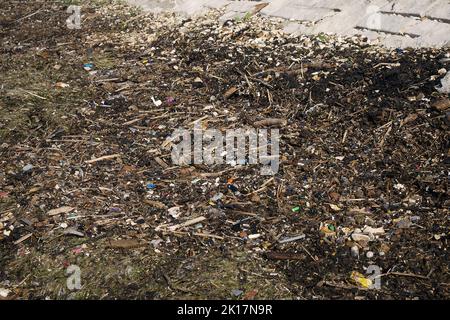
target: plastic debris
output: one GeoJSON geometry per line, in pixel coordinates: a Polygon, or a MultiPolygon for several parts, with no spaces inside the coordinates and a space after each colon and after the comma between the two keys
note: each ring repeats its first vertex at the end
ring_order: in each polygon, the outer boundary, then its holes
{"type": "Polygon", "coordinates": [[[238,192],[238,188],[234,185],[233,184],[229,184],[228,183],[227,188],[234,193],[237,193],[238,192]]]}
{"type": "Polygon", "coordinates": [[[214,195],[210,200],[216,202],[222,199],[224,195],[223,193],[218,193],[214,195]]]}
{"type": "Polygon", "coordinates": [[[373,285],[372,280],[371,280],[367,278],[359,272],[353,271],[350,276],[350,280],[354,283],[363,288],[369,289],[367,288],[369,288],[373,285]]]}
{"type": "MultiPolygon", "coordinates": [[[[65,9],[53,1],[38,2],[3,0],[2,22],[14,21],[39,9],[37,16],[2,30],[4,49],[0,53],[4,73],[0,106],[0,233],[2,264],[0,287],[14,290],[7,296],[72,298],[78,295],[61,287],[64,281],[47,281],[47,267],[58,277],[59,264],[81,264],[83,277],[103,271],[105,277],[91,277],[89,285],[83,286],[83,296],[98,299],[107,291],[110,298],[155,297],[159,299],[226,297],[234,289],[259,290],[258,298],[343,299],[406,299],[447,298],[446,284],[448,232],[448,128],[450,117],[448,96],[435,90],[448,75],[448,48],[430,48],[395,50],[374,45],[366,38],[327,35],[284,35],[281,17],[273,21],[266,15],[247,15],[254,1],[232,1],[228,7],[185,18],[174,12],[153,14],[130,9],[125,3],[107,2],[96,10],[83,10],[81,38],[79,32],[59,32],[54,27],[61,24],[61,15],[51,13],[65,9]],[[267,145],[262,139],[254,150],[246,137],[245,158],[226,160],[226,148],[220,151],[223,163],[206,164],[205,154],[199,163],[192,153],[206,148],[205,131],[220,132],[225,139],[229,130],[254,129],[258,135],[267,130],[267,145]],[[426,281],[390,275],[377,293],[352,290],[338,280],[348,279],[349,272],[376,264],[397,271],[429,275],[426,281]],[[272,176],[261,174],[261,151],[274,151],[268,143],[279,129],[279,170],[272,176]],[[190,132],[191,162],[181,165],[173,162],[173,152],[185,137],[171,139],[178,128],[190,132]],[[239,21],[222,22],[224,11],[246,5],[239,21]],[[314,285],[317,275],[334,283],[322,288],[314,285]],[[250,164],[249,151],[258,150],[258,163],[250,164]],[[195,122],[201,124],[203,140],[197,134],[195,122]],[[89,243],[89,252],[81,251],[79,243],[89,243]],[[39,261],[39,268],[27,268],[30,261],[39,261]],[[30,163],[35,167],[24,174],[22,167],[30,163]],[[132,249],[128,252],[115,252],[104,248],[132,249]],[[287,270],[296,277],[285,277],[281,270],[287,270]],[[274,259],[276,266],[269,266],[265,259],[274,259]],[[39,28],[39,37],[27,36],[39,28]],[[111,267],[120,262],[124,270],[111,267]],[[91,264],[83,262],[88,252],[91,264]],[[145,281],[154,274],[156,281],[145,281]],[[244,281],[245,289],[235,282],[244,281]]],[[[276,4],[269,0],[267,11],[275,12],[276,4]]]]}
{"type": "Polygon", "coordinates": [[[168,211],[169,215],[173,217],[174,218],[178,218],[181,214],[180,207],[176,206],[177,207],[172,207],[168,209],[168,211]]]}
{"type": "Polygon", "coordinates": [[[155,189],[156,188],[156,184],[150,183],[147,184],[147,189],[155,189]]]}
{"type": "Polygon", "coordinates": [[[336,235],[336,228],[333,224],[325,223],[326,224],[321,223],[320,232],[323,237],[328,238],[334,238],[336,235]]]}
{"type": "Polygon", "coordinates": [[[156,100],[152,95],[151,99],[154,105],[157,107],[161,106],[162,104],[161,100],[156,100]]]}
{"type": "Polygon", "coordinates": [[[0,297],[4,298],[8,297],[8,296],[11,291],[11,290],[4,288],[0,288],[0,297]]]}
{"type": "Polygon", "coordinates": [[[74,210],[75,208],[67,206],[64,206],[59,208],[53,209],[47,212],[47,215],[49,216],[60,215],[58,214],[68,213],[74,210]]]}
{"type": "Polygon", "coordinates": [[[450,73],[447,73],[445,77],[441,79],[441,87],[436,87],[436,90],[440,92],[441,93],[446,94],[450,94],[450,73]]]}
{"type": "Polygon", "coordinates": [[[87,71],[89,71],[93,70],[94,66],[94,64],[92,63],[86,63],[83,65],[83,69],[87,71]]]}

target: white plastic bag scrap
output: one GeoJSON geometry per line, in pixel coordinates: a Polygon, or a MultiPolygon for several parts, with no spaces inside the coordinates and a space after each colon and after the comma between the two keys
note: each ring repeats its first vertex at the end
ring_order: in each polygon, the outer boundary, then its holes
{"type": "Polygon", "coordinates": [[[5,298],[9,295],[10,291],[9,289],[1,288],[0,289],[0,297],[5,298]]]}
{"type": "Polygon", "coordinates": [[[450,94],[450,73],[449,71],[443,79],[441,79],[441,81],[442,87],[436,87],[436,90],[441,93],[448,94],[450,94]]]}

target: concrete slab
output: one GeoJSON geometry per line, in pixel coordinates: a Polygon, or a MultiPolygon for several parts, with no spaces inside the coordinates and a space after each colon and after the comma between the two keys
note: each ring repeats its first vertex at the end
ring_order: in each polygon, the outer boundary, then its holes
{"type": "Polygon", "coordinates": [[[331,33],[342,35],[349,35],[360,34],[379,40],[381,44],[390,47],[437,47],[448,46],[450,42],[450,2],[446,0],[308,0],[271,0],[253,1],[211,0],[127,0],[130,4],[138,5],[146,10],[154,12],[173,11],[188,15],[194,15],[202,13],[210,9],[224,9],[224,15],[219,19],[222,21],[238,17],[242,18],[257,5],[263,3],[269,4],[259,12],[263,15],[287,20],[284,31],[291,33],[304,34],[331,33]],[[298,22],[310,22],[311,24],[300,23],[298,22]]]}

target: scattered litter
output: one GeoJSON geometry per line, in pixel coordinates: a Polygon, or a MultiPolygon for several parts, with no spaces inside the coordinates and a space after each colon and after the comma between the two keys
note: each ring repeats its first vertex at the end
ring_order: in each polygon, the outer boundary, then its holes
{"type": "MultiPolygon", "coordinates": [[[[236,287],[237,274],[247,290],[258,292],[258,298],[317,299],[375,297],[360,290],[315,285],[316,278],[332,278],[334,285],[348,279],[348,272],[374,264],[430,275],[419,281],[383,281],[383,290],[376,293],[378,299],[440,298],[449,298],[445,286],[448,263],[445,253],[448,237],[448,126],[450,122],[449,100],[440,85],[448,82],[448,48],[430,48],[395,50],[380,47],[356,35],[349,38],[330,35],[283,34],[281,23],[246,9],[242,19],[223,22],[220,9],[187,18],[175,14],[138,12],[114,1],[93,10],[83,10],[83,37],[77,32],[58,32],[61,16],[51,13],[63,8],[57,2],[45,1],[36,6],[24,1],[4,0],[2,21],[10,21],[42,7],[39,17],[3,30],[2,75],[0,105],[0,148],[2,160],[0,174],[0,231],[2,271],[15,287],[30,273],[31,283],[13,290],[20,300],[28,296],[68,298],[70,294],[57,283],[46,281],[48,271],[70,255],[69,265],[81,263],[84,276],[101,270],[108,281],[108,298],[135,298],[140,294],[158,298],[227,297],[236,287]],[[245,158],[227,159],[226,149],[213,151],[224,159],[221,163],[207,164],[206,154],[191,154],[207,146],[206,131],[220,133],[225,143],[229,132],[241,129],[256,131],[259,140],[256,149],[246,141],[245,158]],[[174,161],[173,154],[188,135],[176,138],[175,129],[190,131],[190,149],[179,148],[191,162],[180,165],[174,161]],[[261,173],[263,154],[278,150],[276,174],[267,177],[261,173]],[[115,277],[114,272],[131,267],[137,272],[131,277],[115,277]],[[250,164],[249,152],[258,151],[257,163],[250,164]],[[80,242],[89,243],[89,253],[79,250],[80,242]],[[276,128],[280,136],[278,145],[272,143],[276,128]],[[33,270],[24,265],[31,261],[40,262],[33,270]],[[198,136],[195,123],[201,124],[203,138],[198,136]],[[90,253],[90,263],[83,263],[84,254],[90,253]],[[39,37],[26,36],[39,29],[39,37]],[[138,248],[120,253],[105,247],[122,250],[138,248]],[[52,77],[42,77],[43,67],[52,77]],[[158,280],[145,282],[149,275],[158,280]],[[261,136],[267,131],[267,143],[261,136]]],[[[101,298],[98,280],[82,289],[86,297],[101,298]]],[[[249,0],[241,5],[255,6],[249,0]]]]}
{"type": "Polygon", "coordinates": [[[224,195],[223,193],[218,193],[214,195],[211,199],[211,201],[217,202],[218,201],[222,199],[224,195]]]}
{"type": "Polygon", "coordinates": [[[436,87],[436,90],[440,92],[441,93],[446,94],[450,94],[450,73],[447,73],[445,77],[441,79],[441,85],[440,87],[436,87]]]}
{"type": "Polygon", "coordinates": [[[130,249],[142,247],[146,246],[145,242],[134,239],[124,239],[120,240],[109,240],[107,246],[107,247],[115,249],[130,249]]]}
{"type": "Polygon", "coordinates": [[[363,288],[369,289],[372,285],[372,281],[360,273],[355,271],[353,271],[350,276],[350,280],[357,285],[363,288]]]}
{"type": "Polygon", "coordinates": [[[87,71],[89,71],[93,70],[94,66],[94,64],[90,63],[86,63],[83,65],[83,69],[87,71]]]}
{"type": "Polygon", "coordinates": [[[161,100],[155,100],[155,99],[152,95],[151,99],[154,105],[157,107],[161,106],[162,104],[161,100]]]}

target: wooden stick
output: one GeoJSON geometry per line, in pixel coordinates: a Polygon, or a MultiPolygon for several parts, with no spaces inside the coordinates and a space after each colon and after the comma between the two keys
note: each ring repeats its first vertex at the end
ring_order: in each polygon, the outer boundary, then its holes
{"type": "Polygon", "coordinates": [[[122,155],[118,154],[114,154],[112,155],[108,155],[93,159],[85,161],[85,163],[92,164],[90,163],[94,163],[105,160],[108,160],[120,157],[122,155]]]}
{"type": "Polygon", "coordinates": [[[189,226],[200,222],[206,220],[206,217],[202,216],[200,216],[184,222],[183,223],[171,226],[168,228],[170,231],[174,231],[177,229],[189,226]]]}

